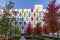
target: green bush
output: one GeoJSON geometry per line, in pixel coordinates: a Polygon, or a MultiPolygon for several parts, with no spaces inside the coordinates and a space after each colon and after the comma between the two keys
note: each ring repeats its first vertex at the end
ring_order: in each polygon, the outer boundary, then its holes
{"type": "Polygon", "coordinates": [[[13,37],[13,40],[20,40],[21,37],[20,36],[18,37],[13,37]]]}
{"type": "Polygon", "coordinates": [[[23,36],[27,39],[31,39],[34,38],[38,40],[60,40],[60,38],[51,37],[47,36],[40,36],[36,35],[32,37],[29,35],[25,35],[23,36]]]}
{"type": "Polygon", "coordinates": [[[47,38],[55,40],[60,40],[60,38],[52,37],[47,37],[49,36],[45,37],[46,38],[47,38]]]}
{"type": "Polygon", "coordinates": [[[46,40],[53,40],[55,39],[45,38],[43,39],[46,40]]]}
{"type": "Polygon", "coordinates": [[[51,37],[47,36],[39,36],[35,35],[34,38],[38,40],[60,40],[60,38],[51,37]]]}
{"type": "Polygon", "coordinates": [[[44,38],[40,36],[36,35],[33,37],[38,40],[43,40],[44,38]]]}
{"type": "Polygon", "coordinates": [[[29,35],[25,35],[23,36],[27,39],[31,39],[33,38],[29,35]]]}
{"type": "Polygon", "coordinates": [[[52,39],[56,40],[60,40],[60,38],[58,38],[52,37],[52,39]]]}
{"type": "Polygon", "coordinates": [[[37,40],[43,40],[45,38],[41,37],[38,37],[37,40]]]}

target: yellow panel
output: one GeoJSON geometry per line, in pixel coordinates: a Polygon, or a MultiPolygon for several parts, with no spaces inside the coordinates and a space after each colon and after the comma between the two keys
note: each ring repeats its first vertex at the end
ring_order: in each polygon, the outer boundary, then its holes
{"type": "Polygon", "coordinates": [[[33,21],[33,25],[36,26],[37,22],[38,21],[33,21]]]}
{"type": "Polygon", "coordinates": [[[24,11],[24,17],[28,16],[27,15],[24,11]]]}
{"type": "Polygon", "coordinates": [[[37,14],[39,11],[38,7],[36,10],[37,14]]]}

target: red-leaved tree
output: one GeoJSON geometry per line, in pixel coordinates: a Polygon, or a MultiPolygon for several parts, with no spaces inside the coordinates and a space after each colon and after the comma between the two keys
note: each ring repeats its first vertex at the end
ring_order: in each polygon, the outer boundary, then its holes
{"type": "Polygon", "coordinates": [[[32,34],[32,30],[33,30],[31,26],[32,26],[31,23],[28,23],[26,30],[26,34],[29,34],[27,35],[32,34]]]}
{"type": "Polygon", "coordinates": [[[58,31],[57,26],[58,22],[57,24],[57,19],[58,11],[60,7],[60,5],[56,5],[56,0],[51,0],[47,7],[47,12],[45,16],[44,15],[44,20],[50,29],[51,33],[53,33],[53,34],[58,31]]]}
{"type": "Polygon", "coordinates": [[[41,35],[42,34],[42,30],[41,23],[37,23],[36,27],[33,29],[33,34],[37,35],[41,35]]]}
{"type": "Polygon", "coordinates": [[[43,26],[43,34],[45,34],[49,35],[50,33],[50,28],[47,26],[43,26]]]}

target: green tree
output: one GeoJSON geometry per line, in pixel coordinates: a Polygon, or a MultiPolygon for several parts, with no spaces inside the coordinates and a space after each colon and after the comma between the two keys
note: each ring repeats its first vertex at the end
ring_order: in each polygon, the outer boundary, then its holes
{"type": "Polygon", "coordinates": [[[3,7],[3,15],[0,20],[0,32],[4,34],[5,34],[12,29],[13,26],[12,23],[15,19],[14,17],[10,18],[10,14],[9,13],[10,9],[12,9],[14,4],[15,3],[10,1],[9,4],[8,3],[4,9],[3,7]]]}
{"type": "Polygon", "coordinates": [[[21,30],[20,32],[21,28],[20,30],[19,27],[13,27],[13,34],[21,34],[21,30]]]}

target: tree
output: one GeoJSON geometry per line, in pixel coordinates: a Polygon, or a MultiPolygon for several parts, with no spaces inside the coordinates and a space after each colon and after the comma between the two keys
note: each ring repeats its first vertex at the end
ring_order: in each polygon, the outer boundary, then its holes
{"type": "Polygon", "coordinates": [[[21,30],[20,32],[21,29],[18,28],[20,27],[13,27],[12,32],[13,30],[13,34],[21,34],[21,30]]]}
{"type": "Polygon", "coordinates": [[[44,16],[44,20],[46,24],[47,24],[50,29],[50,33],[51,32],[54,34],[57,30],[58,32],[57,25],[57,19],[58,11],[60,7],[60,5],[56,5],[56,0],[52,0],[51,2],[50,0],[49,6],[48,4],[46,15],[44,16]]]}
{"type": "Polygon", "coordinates": [[[57,33],[57,37],[59,37],[60,29],[60,13],[59,11],[57,19],[58,21],[57,20],[58,24],[57,29],[58,29],[57,33]]]}
{"type": "Polygon", "coordinates": [[[31,23],[28,23],[26,30],[26,34],[32,34],[32,28],[31,25],[32,27],[31,23]]]}
{"type": "Polygon", "coordinates": [[[58,23],[59,31],[60,29],[60,12],[58,12],[58,18],[57,16],[58,23]]]}
{"type": "Polygon", "coordinates": [[[50,33],[50,28],[47,26],[43,26],[43,34],[45,34],[49,35],[50,33]]]}
{"type": "Polygon", "coordinates": [[[14,8],[14,2],[10,1],[9,4],[7,4],[5,8],[6,10],[4,11],[9,11],[10,9],[14,8]]]}
{"type": "Polygon", "coordinates": [[[12,24],[15,19],[14,17],[10,18],[10,14],[9,13],[10,9],[14,8],[13,7],[13,2],[10,1],[8,5],[6,5],[6,6],[3,10],[3,16],[1,17],[0,24],[0,33],[1,31],[4,35],[5,34],[12,29],[13,25],[12,24]]]}
{"type": "Polygon", "coordinates": [[[38,35],[42,34],[42,30],[41,23],[37,23],[36,27],[33,29],[33,33],[34,35],[38,35]]]}

